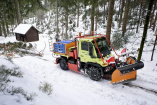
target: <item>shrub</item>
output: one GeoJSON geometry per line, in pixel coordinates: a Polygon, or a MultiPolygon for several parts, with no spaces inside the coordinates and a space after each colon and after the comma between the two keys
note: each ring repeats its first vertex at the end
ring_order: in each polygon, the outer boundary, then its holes
{"type": "Polygon", "coordinates": [[[19,87],[10,86],[6,83],[10,82],[9,77],[10,76],[22,77],[22,72],[18,70],[18,68],[9,69],[5,67],[7,66],[2,65],[1,67],[0,65],[0,92],[3,92],[4,94],[7,93],[7,94],[9,93],[10,95],[21,94],[26,100],[31,101],[33,100],[34,96],[36,96],[36,94],[34,93],[29,94],[25,91],[24,90],[23,88],[19,87]]]}
{"type": "Polygon", "coordinates": [[[23,44],[24,43],[21,42],[17,43],[18,48],[21,48],[23,44]]]}
{"type": "Polygon", "coordinates": [[[19,94],[23,95],[26,100],[28,101],[32,101],[36,95],[35,93],[29,94],[25,91],[24,90],[24,89],[20,87],[16,87],[12,86],[8,88],[7,87],[6,92],[11,94],[12,95],[19,94]]]}
{"type": "Polygon", "coordinates": [[[51,84],[50,84],[46,82],[42,83],[41,83],[39,87],[39,91],[40,90],[43,92],[48,94],[48,95],[52,94],[52,88],[51,84]]]}

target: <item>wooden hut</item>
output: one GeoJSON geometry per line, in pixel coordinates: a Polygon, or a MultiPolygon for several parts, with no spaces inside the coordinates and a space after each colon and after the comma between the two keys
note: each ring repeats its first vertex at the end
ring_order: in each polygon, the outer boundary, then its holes
{"type": "Polygon", "coordinates": [[[39,31],[33,26],[29,24],[20,24],[15,28],[14,32],[16,36],[16,40],[25,42],[29,42],[38,41],[39,39],[39,31]]]}

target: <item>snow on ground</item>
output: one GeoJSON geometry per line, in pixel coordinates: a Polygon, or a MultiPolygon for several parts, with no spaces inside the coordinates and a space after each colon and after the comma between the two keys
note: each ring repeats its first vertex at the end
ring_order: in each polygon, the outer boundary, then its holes
{"type": "MultiPolygon", "coordinates": [[[[30,55],[27,55],[23,57],[18,57],[13,59],[13,63],[9,62],[4,56],[0,56],[0,66],[5,65],[9,68],[18,67],[23,73],[23,78],[11,77],[12,82],[9,83],[9,86],[21,87],[29,94],[33,94],[33,101],[27,101],[21,94],[9,95],[10,94],[0,92],[0,105],[53,105],[98,105],[102,105],[106,104],[113,105],[156,105],[157,101],[157,58],[156,60],[157,54],[157,50],[155,50],[154,56],[154,60],[150,62],[151,51],[147,51],[143,53],[142,58],[145,65],[143,69],[137,71],[137,81],[130,81],[129,85],[120,83],[118,84],[110,84],[110,81],[104,79],[100,81],[94,81],[90,80],[88,76],[81,73],[77,73],[72,71],[64,71],[60,69],[59,65],[54,64],[53,62],[56,58],[53,58],[51,53],[49,50],[48,40],[48,36],[44,35],[40,35],[40,40],[37,42],[32,42],[32,44],[36,44],[38,51],[42,50],[46,46],[43,57],[30,55]],[[52,94],[48,95],[39,90],[39,85],[45,82],[51,84],[53,89],[52,94]]],[[[149,46],[150,40],[155,39],[152,35],[151,31],[147,31],[151,37],[147,37],[148,42],[145,45],[144,50],[151,50],[153,45],[149,46]]],[[[15,37],[11,37],[5,38],[0,37],[0,41],[5,43],[9,41],[15,42],[15,37]]],[[[133,47],[138,48],[139,44],[134,43],[133,47]]],[[[140,42],[141,37],[138,41],[140,42]]],[[[142,32],[138,33],[141,34],[142,32]]],[[[137,56],[137,54],[134,55],[137,56]]],[[[128,46],[130,45],[125,45],[128,46]]]]}

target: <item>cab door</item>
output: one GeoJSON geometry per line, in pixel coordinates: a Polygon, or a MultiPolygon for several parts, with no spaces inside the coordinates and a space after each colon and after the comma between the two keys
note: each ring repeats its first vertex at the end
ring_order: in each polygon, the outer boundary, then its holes
{"type": "Polygon", "coordinates": [[[92,42],[82,41],[78,44],[80,45],[79,48],[80,46],[79,51],[79,55],[81,62],[88,62],[92,60],[91,56],[89,54],[89,43],[90,43],[92,42]]]}

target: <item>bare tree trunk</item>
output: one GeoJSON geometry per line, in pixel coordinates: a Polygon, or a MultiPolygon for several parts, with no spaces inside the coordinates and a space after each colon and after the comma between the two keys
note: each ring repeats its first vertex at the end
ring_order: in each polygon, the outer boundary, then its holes
{"type": "Polygon", "coordinates": [[[156,14],[153,26],[153,32],[156,26],[157,16],[157,11],[156,14]]]}
{"type": "Polygon", "coordinates": [[[94,13],[95,7],[94,9],[94,4],[92,4],[91,13],[91,27],[90,32],[94,31],[94,13]]]}
{"type": "Polygon", "coordinates": [[[65,32],[66,30],[65,35],[65,39],[68,39],[68,32],[67,34],[68,30],[68,17],[69,13],[68,15],[68,10],[66,10],[65,19],[66,23],[65,24],[65,32]]]}
{"type": "Polygon", "coordinates": [[[103,24],[105,24],[105,14],[106,16],[105,12],[106,0],[104,0],[104,5],[103,18],[103,24]]]}
{"type": "Polygon", "coordinates": [[[154,6],[153,10],[151,14],[151,18],[150,16],[151,20],[150,18],[150,24],[149,28],[151,28],[154,15],[154,12],[156,8],[156,2],[154,2],[154,6]]]}
{"type": "MultiPolygon", "coordinates": [[[[86,27],[86,17],[85,18],[84,25],[84,33],[85,35],[86,27]]],[[[86,9],[86,4],[84,8],[85,11],[85,17],[86,15],[87,14],[86,9]]]]}
{"type": "Polygon", "coordinates": [[[58,15],[59,15],[58,10],[58,1],[56,1],[57,3],[56,10],[57,20],[57,24],[56,22],[57,28],[56,32],[57,36],[56,34],[57,38],[59,38],[59,34],[57,33],[59,33],[59,29],[58,24],[59,24],[58,15]]]}
{"type": "Polygon", "coordinates": [[[80,14],[79,9],[79,5],[77,8],[77,27],[79,27],[79,14],[80,16],[79,12],[80,14]]]}
{"type": "Polygon", "coordinates": [[[119,3],[119,8],[117,16],[118,14],[118,19],[120,14],[121,4],[122,0],[120,0],[119,3]]]}
{"type": "Polygon", "coordinates": [[[17,19],[17,23],[20,24],[22,20],[21,14],[20,11],[19,1],[17,0],[15,0],[15,6],[17,19]]]}
{"type": "Polygon", "coordinates": [[[122,36],[123,38],[126,31],[126,29],[128,17],[129,10],[130,0],[128,0],[126,1],[125,10],[123,22],[122,31],[122,36]]]}
{"type": "Polygon", "coordinates": [[[141,17],[142,18],[140,23],[140,27],[141,26],[144,20],[144,15],[146,11],[145,12],[146,6],[146,0],[142,0],[142,8],[143,6],[142,11],[143,9],[141,17]]]}
{"type": "MultiPolygon", "coordinates": [[[[63,38],[64,30],[64,23],[63,23],[62,24],[62,36],[63,38]]],[[[62,22],[63,22],[63,15],[62,16],[62,22]]]]}
{"type": "Polygon", "coordinates": [[[5,24],[6,26],[6,30],[7,34],[9,34],[9,30],[8,23],[6,20],[5,24]]]}
{"type": "Polygon", "coordinates": [[[0,36],[2,36],[2,32],[1,23],[0,26],[0,36]]]}
{"type": "Polygon", "coordinates": [[[110,40],[111,28],[112,21],[114,9],[114,0],[110,0],[109,9],[109,13],[107,23],[107,29],[106,34],[109,40],[110,40]]]}
{"type": "Polygon", "coordinates": [[[149,1],[149,5],[146,17],[144,27],[143,36],[141,41],[140,48],[137,60],[140,61],[142,56],[143,49],[145,40],[147,35],[147,32],[149,21],[152,8],[152,5],[154,0],[150,0],[152,1],[149,1]]]}
{"type": "Polygon", "coordinates": [[[98,19],[99,10],[99,6],[97,5],[96,11],[96,15],[95,24],[95,31],[97,31],[97,27],[98,19]]]}
{"type": "Polygon", "coordinates": [[[120,14],[120,18],[118,27],[120,28],[121,24],[122,17],[124,5],[124,0],[122,0],[121,10],[120,14]]]}
{"type": "Polygon", "coordinates": [[[142,1],[141,4],[139,7],[139,16],[137,24],[136,33],[138,33],[139,23],[140,23],[141,13],[142,1]]]}
{"type": "Polygon", "coordinates": [[[2,23],[3,33],[6,38],[7,36],[5,25],[3,21],[2,23]]]}
{"type": "Polygon", "coordinates": [[[153,58],[155,47],[157,40],[157,28],[155,34],[156,36],[153,48],[152,53],[151,60],[152,62],[153,58]]]}

